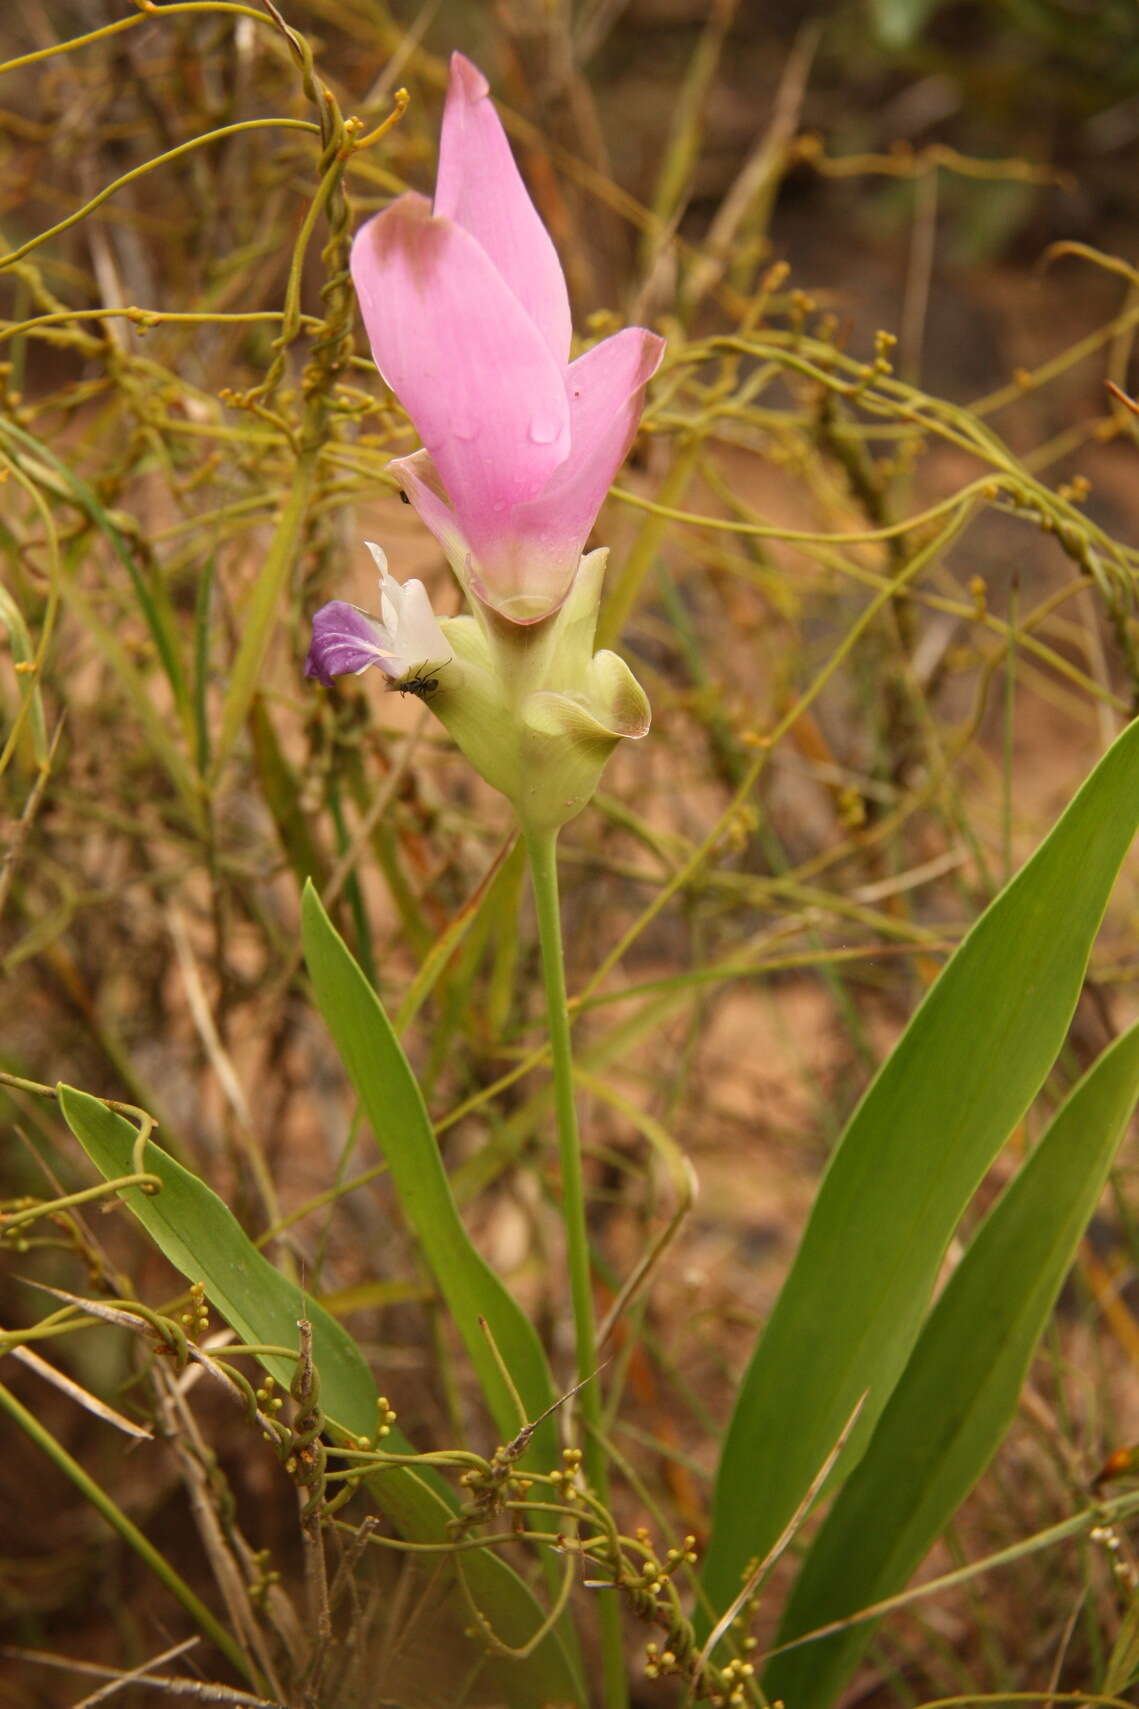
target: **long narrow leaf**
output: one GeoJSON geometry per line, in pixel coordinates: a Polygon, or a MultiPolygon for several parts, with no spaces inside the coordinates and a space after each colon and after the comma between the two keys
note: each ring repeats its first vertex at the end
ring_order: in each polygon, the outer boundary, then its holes
{"type": "MultiPolygon", "coordinates": [[[[550,1407],[555,1397],[545,1357],[533,1325],[472,1245],[459,1216],[420,1089],[382,1005],[325,912],[311,882],[304,891],[302,928],[305,954],[317,1002],[386,1159],[401,1207],[459,1330],[502,1441],[513,1439],[521,1424],[514,1401],[478,1320],[485,1319],[530,1421],[550,1407]]],[[[559,1447],[552,1418],[537,1428],[529,1452],[534,1465],[552,1467],[559,1447]]]]}
{"type": "MultiPolygon", "coordinates": [[[[145,1167],[162,1181],[162,1190],[150,1196],[137,1187],[124,1188],[121,1196],[165,1256],[186,1277],[205,1286],[209,1298],[237,1334],[250,1343],[292,1347],[298,1344],[298,1320],[304,1316],[312,1323],[314,1361],[320,1377],[322,1408],[331,1421],[353,1435],[367,1435],[375,1430],[377,1390],[364,1358],[348,1332],[258,1251],[222,1200],[192,1173],[151,1142],[146,1146],[145,1167]]],[[[138,1134],[133,1125],[90,1094],[65,1086],[59,1088],[60,1105],[68,1125],[105,1179],[132,1173],[132,1149],[138,1134]]],[[[293,1360],[269,1357],[261,1361],[287,1392],[296,1368],[293,1360]]]]}
{"type": "MultiPolygon", "coordinates": [[[[301,1315],[313,1325],[314,1362],[320,1376],[320,1402],[328,1418],[353,1435],[369,1434],[375,1427],[377,1389],[355,1342],[329,1314],[272,1266],[247,1237],[228,1208],[214,1192],[152,1142],[146,1148],[145,1167],[162,1181],[161,1191],[150,1197],[137,1188],[124,1188],[121,1196],[165,1256],[189,1279],[204,1284],[209,1299],[239,1336],[252,1344],[295,1345],[301,1315]]],[[[367,1486],[399,1534],[419,1543],[445,1544],[457,1509],[449,1489],[431,1468],[393,1467],[370,1475],[367,1486]]],[[[462,1568],[471,1595],[504,1643],[523,1646],[542,1622],[542,1610],[507,1562],[486,1550],[464,1554],[462,1568]]],[[[62,1085],[58,1093],[65,1120],[93,1163],[108,1180],[130,1173],[136,1130],[128,1121],[88,1094],[62,1085]]],[[[503,1668],[503,1697],[518,1709],[532,1709],[535,1702],[583,1702],[582,1687],[558,1631],[549,1633],[528,1658],[503,1668]]],[[[287,1389],[295,1368],[291,1360],[265,1355],[259,1362],[287,1389]]],[[[383,1445],[391,1453],[415,1452],[394,1426],[383,1445]]]]}
{"type": "Polygon", "coordinates": [[[847,1469],[864,1447],[915,1342],[944,1252],[957,1222],[988,1167],[1040,1088],[1062,1045],[1112,884],[1139,822],[1139,723],[1132,723],[1113,744],[1041,847],[974,926],[935,983],[853,1117],[819,1191],[799,1252],[745,1375],[721,1455],[705,1583],[714,1607],[724,1608],[738,1589],[749,1558],[764,1556],[791,1517],[862,1394],[866,1402],[842,1464],[847,1469]]]}
{"type": "MultiPolygon", "coordinates": [[[[804,1563],[783,1617],[778,1641],[782,1644],[900,1591],[984,1470],[1013,1419],[1021,1384],[1096,1202],[1139,1092],[1139,1027],[1134,1027],[1103,1054],[1065,1103],[1034,1151],[984,1222],[937,1302],[858,1466],[840,1492],[804,1563]]],[[[823,1709],[846,1679],[872,1635],[870,1622],[775,1658],[764,1685],[768,1693],[804,1709],[823,1709]]]]}

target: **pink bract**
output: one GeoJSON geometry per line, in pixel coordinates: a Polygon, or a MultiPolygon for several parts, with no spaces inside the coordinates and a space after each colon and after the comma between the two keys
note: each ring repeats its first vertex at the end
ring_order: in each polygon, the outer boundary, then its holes
{"type": "Polygon", "coordinates": [[[565,281],[553,245],[526,191],[481,72],[460,54],[454,54],[445,108],[434,203],[408,192],[360,228],[352,247],[352,274],[377,367],[414,422],[425,449],[390,465],[470,594],[515,622],[532,623],[558,609],[570,591],[590,528],[637,429],[647,383],[661,361],[664,341],[644,328],[627,328],[569,363],[570,313],[565,281]]]}

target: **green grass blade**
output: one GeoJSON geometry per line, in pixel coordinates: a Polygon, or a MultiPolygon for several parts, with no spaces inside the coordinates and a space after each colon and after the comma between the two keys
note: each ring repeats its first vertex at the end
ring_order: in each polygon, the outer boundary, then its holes
{"type": "Polygon", "coordinates": [[[249,724],[253,759],[263,798],[272,818],[285,855],[299,883],[312,874],[322,883],[327,864],[312,834],[301,800],[299,781],[280,746],[269,710],[262,696],[256,696],[250,707],[249,724]]]}
{"type": "Polygon", "coordinates": [[[42,767],[48,764],[48,740],[41,688],[34,671],[36,652],[22,614],[15,600],[4,587],[0,584],[0,628],[6,632],[12,664],[27,667],[30,674],[17,678],[21,701],[27,704],[27,743],[31,764],[42,767]]]}
{"type": "Polygon", "coordinates": [[[1136,721],[1113,744],[1040,848],[977,922],[938,978],[854,1114],[820,1188],[799,1252],[747,1369],[721,1453],[705,1582],[713,1607],[724,1609],[739,1589],[749,1559],[766,1554],[793,1515],[862,1395],[867,1397],[843,1461],[847,1468],[865,1445],[914,1344],[941,1260],[958,1220],[985,1172],[1044,1081],[1062,1045],[1111,887],[1139,822],[1139,727],[1136,721]]]}
{"type": "MultiPolygon", "coordinates": [[[[529,1418],[536,1419],[556,1398],[538,1335],[516,1302],[473,1247],[459,1216],[421,1092],[381,1003],[326,914],[311,882],[303,898],[303,942],[316,1000],[387,1161],[401,1207],[460,1332],[502,1441],[511,1440],[520,1424],[515,1403],[478,1321],[484,1317],[529,1418]]],[[[537,1427],[529,1453],[533,1464],[553,1467],[559,1450],[553,1419],[537,1427]]]]}
{"type": "Polygon", "coordinates": [[[187,816],[192,824],[199,825],[202,819],[202,795],[188,759],[178,739],[177,728],[156,703],[146,675],[134,665],[119,628],[102,620],[76,577],[68,575],[63,587],[63,599],[73,617],[101,655],[138,720],[146,744],[156,761],[162,764],[180,797],[187,816]]]}
{"type": "MultiPolygon", "coordinates": [[[[778,1639],[782,1644],[900,1591],[987,1466],[1015,1414],[1018,1394],[1139,1093],[1139,1027],[1134,1027],[1103,1054],[1067,1100],[1038,1145],[982,1225],[931,1314],[864,1455],[839,1494],[804,1563],[785,1612],[778,1639]]],[[[869,1641],[874,1626],[869,1622],[775,1658],[764,1689],[801,1709],[822,1709],[842,1686],[869,1641]]]]}
{"type": "Polygon", "coordinates": [[[66,1476],[179,1602],[187,1613],[239,1673],[258,1689],[266,1688],[255,1667],[240,1646],[165,1557],[104,1489],[28,1409],[1,1384],[0,1407],[44,1452],[62,1475],[66,1476]]]}
{"type": "Polygon", "coordinates": [[[1133,1596],[1125,1612],[1109,1657],[1100,1690],[1104,1696],[1120,1696],[1133,1682],[1139,1669],[1139,1600],[1133,1596]]]}
{"type": "Polygon", "coordinates": [[[208,771],[210,756],[209,702],[210,648],[210,624],[217,570],[216,555],[212,552],[204,556],[198,578],[194,617],[192,689],[192,715],[194,762],[198,775],[204,778],[208,771]]]}
{"type": "Polygon", "coordinates": [[[212,762],[212,778],[219,778],[241,733],[263,678],[265,659],[289,576],[299,550],[316,476],[316,457],[311,451],[299,457],[292,484],[242,618],[242,637],[229,676],[212,762]]]}
{"type": "MultiPolygon", "coordinates": [[[[395,1016],[396,1031],[402,1035],[437,985],[448,963],[476,928],[485,927],[486,938],[490,937],[506,904],[506,920],[517,919],[520,887],[525,873],[524,850],[520,839],[512,836],[505,842],[475,890],[427,952],[395,1016]]],[[[484,1023],[488,1012],[491,1026],[505,1011],[496,968],[483,1014],[484,1023]]],[[[497,939],[499,957],[512,969],[517,951],[517,933],[503,929],[497,939]]]]}
{"type": "MultiPolygon", "coordinates": [[[[162,1190],[151,1197],[136,1187],[124,1188],[120,1195],[163,1254],[189,1280],[202,1283],[212,1304],[241,1338],[254,1345],[296,1346],[298,1320],[303,1316],[312,1324],[314,1359],[320,1378],[320,1405],[331,1422],[354,1436],[373,1434],[377,1420],[377,1388],[362,1354],[347,1330],[259,1252],[218,1195],[151,1141],[145,1149],[145,1167],[162,1181],[162,1190]]],[[[107,1180],[131,1173],[137,1130],[130,1122],[87,1093],[63,1085],[58,1092],[65,1120],[93,1163],[107,1180]]],[[[397,1523],[414,1531],[420,1495],[415,1489],[405,1499],[403,1472],[381,1473],[385,1508],[397,1523]]],[[[286,1392],[296,1369],[293,1360],[265,1355],[258,1360],[286,1392]]],[[[395,1454],[415,1451],[394,1427],[384,1446],[395,1454]]],[[[414,1476],[421,1489],[433,1484],[440,1495],[446,1488],[433,1472],[414,1476]]]]}
{"type": "MultiPolygon", "coordinates": [[[[165,1256],[187,1279],[203,1282],[209,1299],[238,1335],[252,1344],[295,1345],[301,1315],[313,1325],[314,1361],[319,1372],[321,1404],[328,1418],[355,1436],[375,1431],[377,1388],[355,1342],[333,1318],[276,1269],[253,1245],[220,1197],[151,1141],[146,1146],[145,1167],[162,1181],[162,1191],[150,1197],[137,1188],[125,1188],[120,1195],[165,1256]]],[[[366,1484],[397,1533],[418,1543],[444,1544],[458,1507],[448,1487],[433,1469],[395,1467],[370,1474],[366,1484]]],[[[462,1565],[471,1596],[503,1641],[521,1647],[540,1625],[544,1614],[530,1590],[502,1558],[482,1550],[465,1553],[462,1565]]],[[[65,1120],[93,1163],[107,1180],[130,1173],[137,1131],[130,1122],[87,1093],[61,1085],[58,1096],[65,1120]]],[[[505,1700],[521,1709],[533,1709],[534,1702],[583,1702],[582,1687],[558,1631],[553,1631],[528,1658],[503,1669],[505,1700]]],[[[266,1356],[259,1361],[287,1391],[295,1369],[291,1360],[266,1356]]],[[[416,1451],[394,1425],[383,1446],[396,1455],[416,1451]]]]}
{"type": "Polygon", "coordinates": [[[46,490],[68,498],[102,534],[126,571],[180,713],[186,713],[189,703],[187,684],[175,640],[176,626],[169,595],[158,577],[150,587],[136,559],[136,553],[98,498],[97,493],[46,446],[12,422],[0,418],[0,430],[30,462],[28,473],[39,477],[46,490]],[[39,463],[49,472],[46,478],[35,464],[39,463]]]}

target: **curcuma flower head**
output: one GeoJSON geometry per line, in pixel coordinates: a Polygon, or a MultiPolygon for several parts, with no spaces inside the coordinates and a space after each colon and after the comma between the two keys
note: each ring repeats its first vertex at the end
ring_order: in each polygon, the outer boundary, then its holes
{"type": "Polygon", "coordinates": [[[516,623],[534,622],[554,611],[568,596],[587,536],[637,428],[647,382],[661,361],[664,341],[644,328],[626,328],[570,363],[571,318],[566,284],[553,244],[525,189],[481,72],[455,53],[443,119],[434,203],[415,193],[404,195],[361,228],[352,246],[351,271],[377,367],[408,413],[426,448],[391,465],[402,486],[470,594],[516,623]]]}
{"type": "Polygon", "coordinates": [[[431,683],[430,703],[474,764],[513,800],[525,823],[561,824],[591,796],[607,754],[622,736],[643,736],[650,722],[647,701],[622,660],[592,650],[605,556],[582,552],[601,505],[637,429],[647,383],[662,360],[663,340],[643,327],[626,328],[570,362],[571,318],[565,279],[553,245],[523,184],[481,72],[460,54],[454,54],[444,113],[434,202],[410,191],[364,225],[354,240],[350,266],[376,365],[420,434],[424,449],[390,464],[404,492],[440,544],[471,605],[472,617],[435,620],[420,583],[398,587],[381,564],[381,620],[336,601],[317,613],[306,672],[323,680],[376,663],[396,688],[431,683]],[[536,763],[553,768],[560,741],[579,749],[566,772],[564,800],[548,776],[540,805],[525,774],[536,763]]]}

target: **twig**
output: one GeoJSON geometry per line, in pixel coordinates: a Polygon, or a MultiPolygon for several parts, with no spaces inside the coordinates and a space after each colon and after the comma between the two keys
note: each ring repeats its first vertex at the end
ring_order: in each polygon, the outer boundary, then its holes
{"type": "MultiPolygon", "coordinates": [[[[173,1655],[185,1652],[198,1639],[192,1639],[127,1674],[108,1666],[79,1660],[54,1653],[13,1646],[0,1649],[0,1658],[27,1661],[61,1670],[115,1681],[115,1687],[142,1679],[170,1695],[191,1697],[199,1701],[233,1705],[237,1709],[287,1709],[279,1698],[268,1699],[219,1683],[152,1674],[148,1670],[173,1655]]],[[[96,1698],[87,1698],[85,1704],[95,1702],[96,1698]]],[[[85,1709],[81,1703],[75,1709],[85,1709]]]]}

